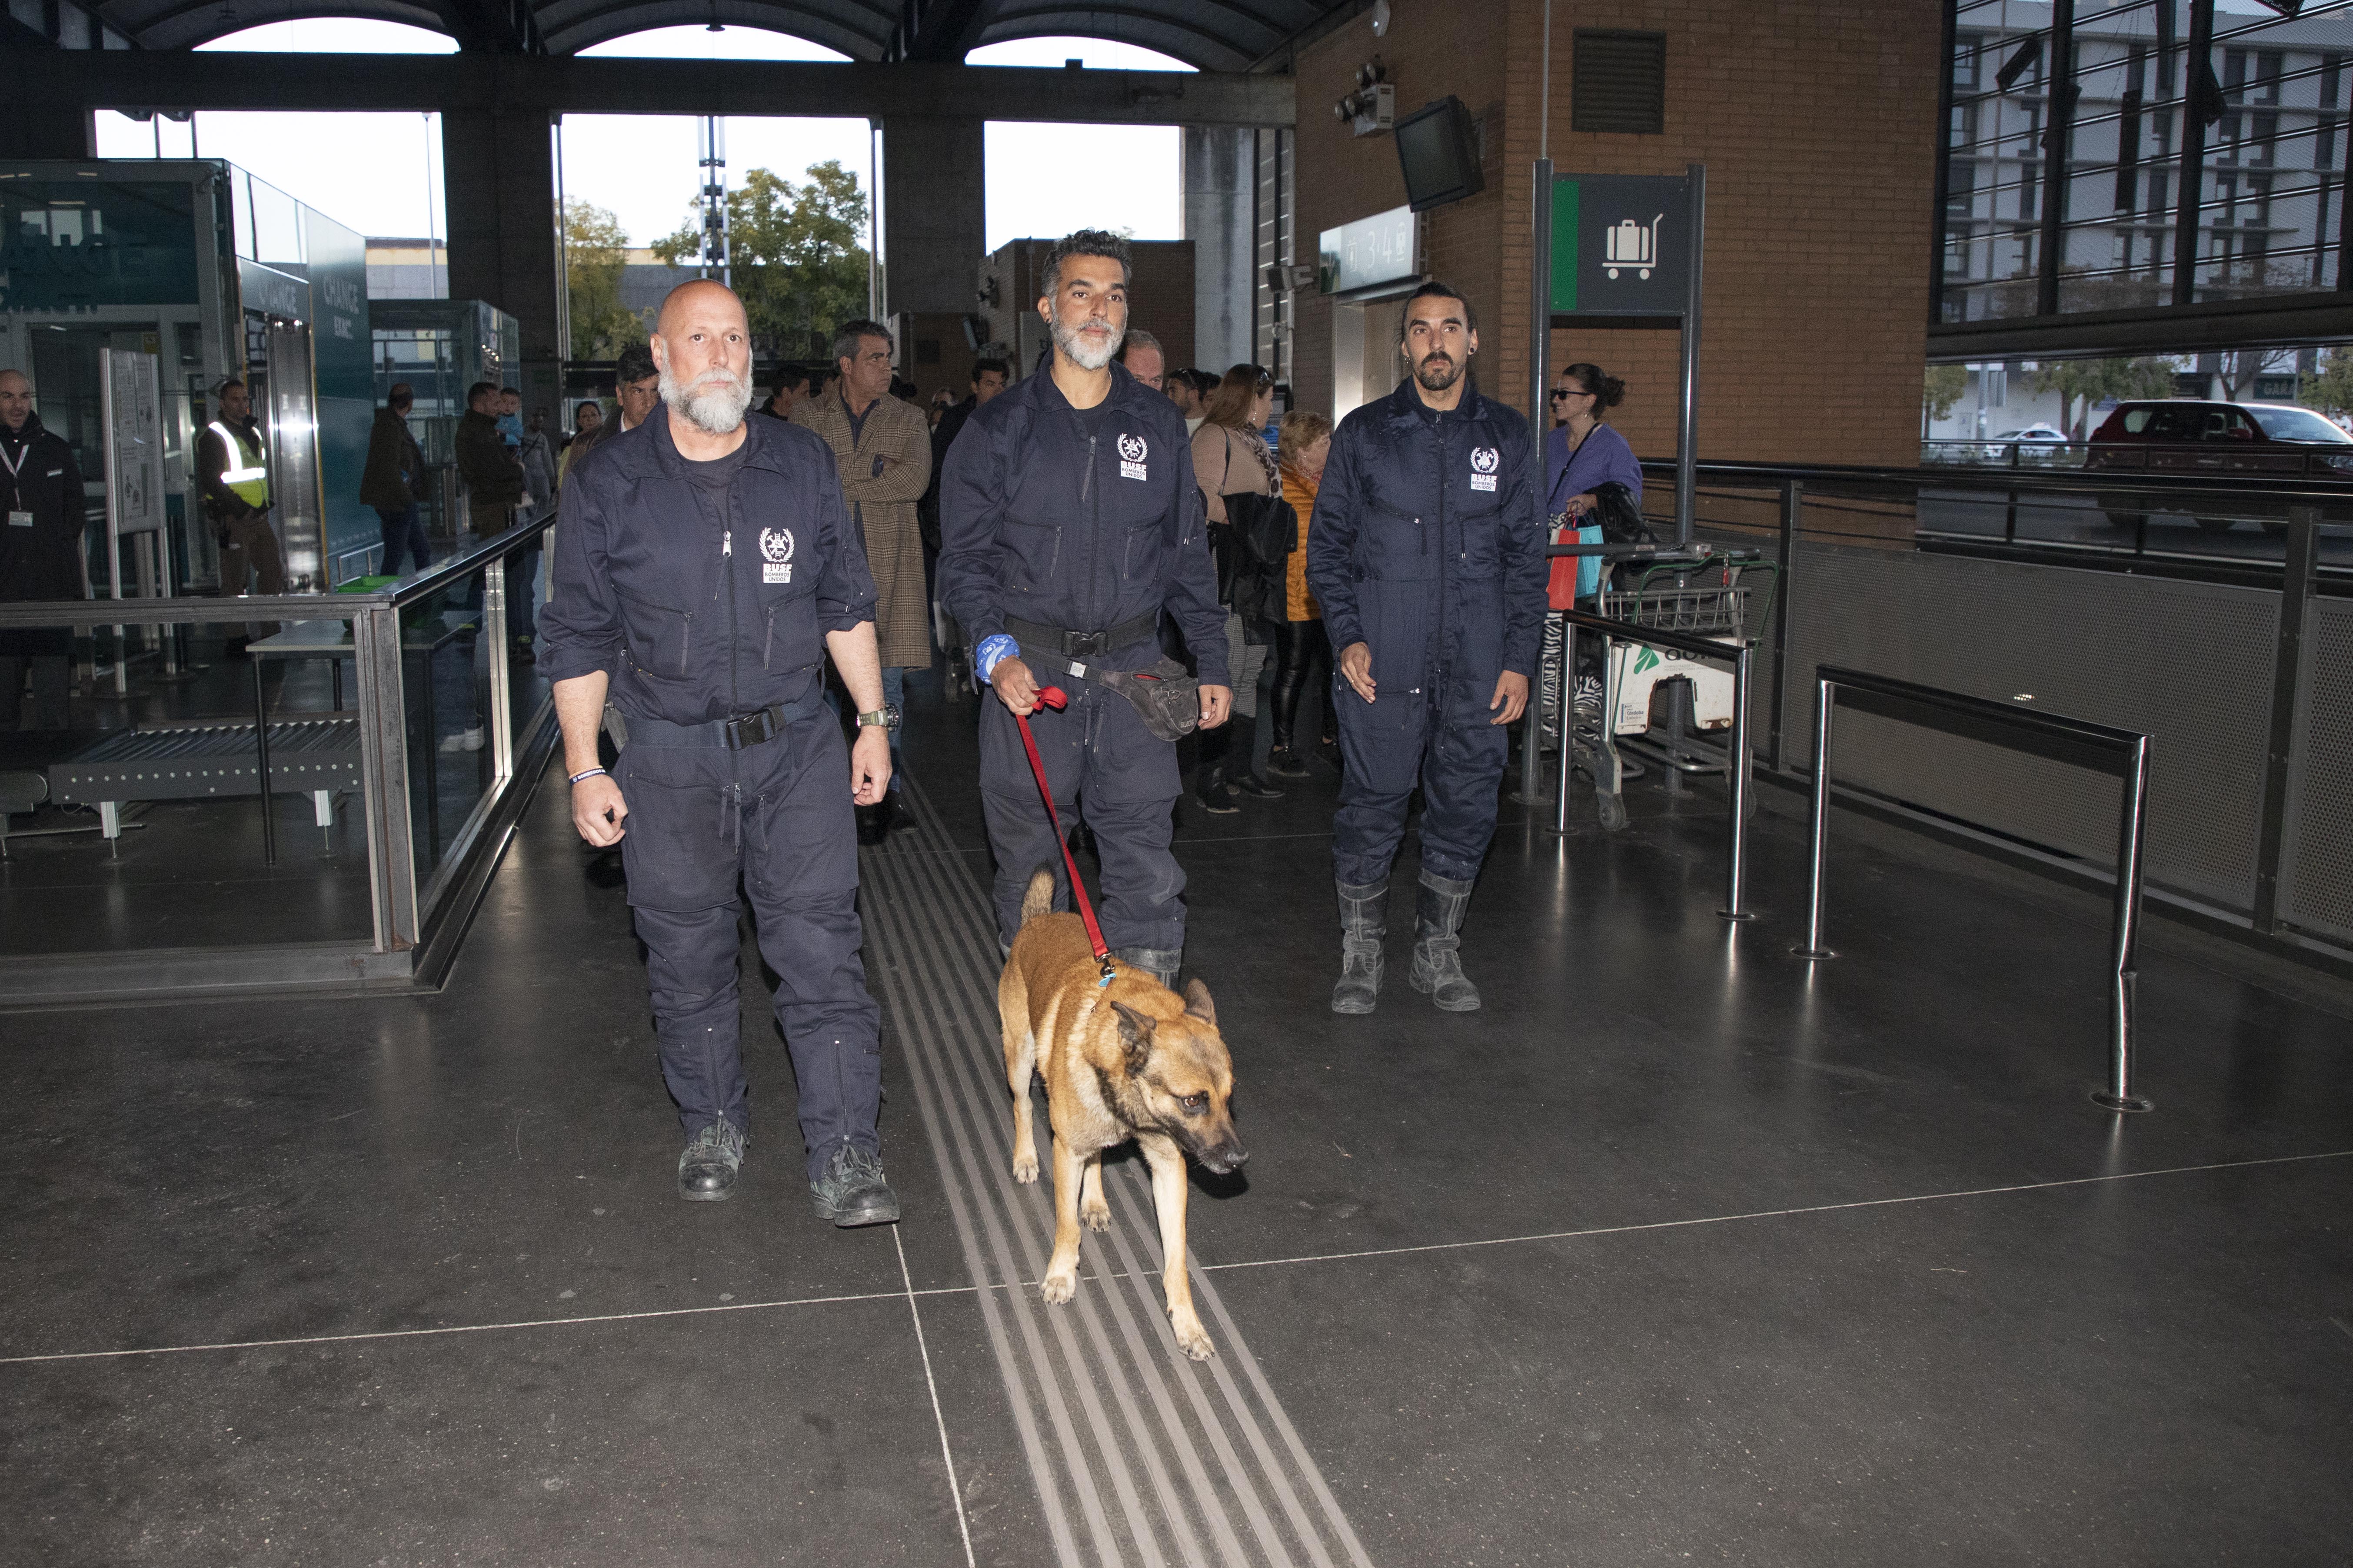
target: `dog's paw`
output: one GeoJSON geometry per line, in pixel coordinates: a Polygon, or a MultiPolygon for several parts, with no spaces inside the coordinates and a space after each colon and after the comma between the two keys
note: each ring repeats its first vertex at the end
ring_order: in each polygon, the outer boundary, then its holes
{"type": "Polygon", "coordinates": [[[1209,1359],[1215,1352],[1213,1342],[1198,1322],[1198,1318],[1188,1316],[1182,1320],[1172,1319],[1172,1328],[1179,1346],[1191,1360],[1199,1361],[1209,1359]]]}
{"type": "Polygon", "coordinates": [[[1099,1196],[1093,1200],[1082,1205],[1080,1216],[1089,1230],[1100,1233],[1108,1230],[1112,1219],[1107,1202],[1099,1196]]]}
{"type": "Polygon", "coordinates": [[[1016,1181],[1022,1184],[1033,1184],[1039,1179],[1039,1168],[1037,1157],[1033,1153],[1027,1156],[1017,1155],[1012,1163],[1012,1173],[1016,1181]]]}
{"type": "Polygon", "coordinates": [[[1066,1304],[1074,1298],[1077,1282],[1074,1269],[1050,1272],[1043,1279],[1041,1290],[1044,1300],[1050,1304],[1066,1304]]]}

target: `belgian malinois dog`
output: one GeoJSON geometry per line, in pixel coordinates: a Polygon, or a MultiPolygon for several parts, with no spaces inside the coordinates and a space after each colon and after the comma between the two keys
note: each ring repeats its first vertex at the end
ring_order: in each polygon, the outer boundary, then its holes
{"type": "Polygon", "coordinates": [[[1080,915],[1051,912],[1054,873],[1040,867],[1026,889],[1022,921],[998,985],[1006,1068],[1015,1105],[1014,1177],[1026,1184],[1039,1176],[1029,1093],[1033,1069],[1046,1081],[1054,1155],[1055,1243],[1041,1290],[1049,1303],[1067,1303],[1075,1295],[1081,1219],[1099,1233],[1111,1223],[1100,1170],[1103,1151],[1134,1138],[1149,1163],[1164,1253],[1163,1289],[1176,1342],[1192,1360],[1207,1359],[1215,1349],[1193,1309],[1186,1261],[1187,1153],[1213,1173],[1228,1173],[1246,1160],[1228,1111],[1233,1076],[1208,990],[1197,977],[1181,996],[1116,959],[1114,978],[1105,986],[1080,915]]]}

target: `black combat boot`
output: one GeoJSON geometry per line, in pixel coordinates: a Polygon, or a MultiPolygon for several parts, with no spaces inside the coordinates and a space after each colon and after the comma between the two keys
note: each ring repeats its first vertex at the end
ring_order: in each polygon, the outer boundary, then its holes
{"type": "Polygon", "coordinates": [[[1360,886],[1336,882],[1343,937],[1343,973],[1335,987],[1331,1003],[1333,1012],[1348,1015],[1370,1014],[1375,1008],[1384,967],[1385,908],[1388,890],[1386,881],[1360,886]]]}
{"type": "Polygon", "coordinates": [[[1439,1009],[1464,1013],[1480,1008],[1480,993],[1463,973],[1459,962],[1459,930],[1475,883],[1445,879],[1425,868],[1420,875],[1416,901],[1416,938],[1409,980],[1415,991],[1430,994],[1439,1009]]]}

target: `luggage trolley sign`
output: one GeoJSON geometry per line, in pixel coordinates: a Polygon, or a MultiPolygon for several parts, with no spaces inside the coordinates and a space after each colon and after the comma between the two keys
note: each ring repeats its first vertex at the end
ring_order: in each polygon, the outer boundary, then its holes
{"type": "Polygon", "coordinates": [[[1551,310],[1555,315],[1680,316],[1686,308],[1690,262],[1691,228],[1689,184],[1685,177],[1565,174],[1555,177],[1552,208],[1551,310]]]}

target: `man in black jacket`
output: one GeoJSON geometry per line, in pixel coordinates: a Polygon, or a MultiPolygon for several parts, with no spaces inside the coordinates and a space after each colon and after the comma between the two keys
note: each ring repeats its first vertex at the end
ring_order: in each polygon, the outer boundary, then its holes
{"type": "Polygon", "coordinates": [[[383,552],[378,571],[386,575],[401,575],[404,554],[412,571],[422,571],[429,563],[429,547],[419,514],[419,502],[425,498],[426,467],[422,452],[406,422],[413,406],[413,388],[407,383],[396,383],[389,388],[386,405],[377,410],[361,481],[361,502],[377,512],[381,522],[383,552]]]}
{"type": "Polygon", "coordinates": [[[1059,849],[1013,718],[1029,714],[1058,811],[1076,809],[1096,840],[1103,868],[1101,923],[1106,942],[1126,962],[1172,984],[1182,957],[1184,876],[1169,849],[1179,777],[1174,741],[1157,739],[1128,700],[1086,677],[1085,670],[1139,671],[1157,662],[1159,617],[1168,612],[1198,661],[1200,724],[1223,724],[1230,709],[1225,620],[1206,536],[1206,505],[1194,478],[1182,420],[1166,397],[1143,388],[1113,359],[1127,327],[1128,245],[1103,231],[1079,231],[1048,252],[1039,308],[1053,340],[1050,367],[974,410],[947,456],[942,484],[941,599],[974,645],[974,670],[997,694],[981,704],[981,791],[996,866],[995,901],[1001,942],[1010,948],[1027,881],[1039,866],[1060,867],[1059,849]],[[1067,710],[1036,712],[1040,684],[1060,684],[1071,700],[1067,710]]]}
{"type": "Polygon", "coordinates": [[[1322,606],[1341,680],[1355,694],[1338,696],[1339,733],[1345,764],[1333,839],[1343,931],[1343,972],[1331,1001],[1335,1013],[1372,1012],[1380,984],[1388,880],[1417,783],[1425,795],[1411,984],[1449,1012],[1476,1009],[1481,998],[1459,964],[1459,928],[1494,828],[1509,728],[1525,709],[1546,605],[1542,459],[1520,413],[1481,396],[1467,369],[1478,344],[1474,315],[1457,291],[1433,279],[1405,302],[1398,341],[1410,373],[1392,395],[1351,412],[1335,433],[1308,532],[1306,580],[1322,606]]]}
{"type": "Polygon", "coordinates": [[[490,382],[477,382],[469,390],[467,413],[459,423],[453,443],[459,472],[468,489],[467,528],[478,540],[504,532],[512,523],[513,510],[524,497],[523,470],[498,430],[495,407],[499,388],[490,382]]]}
{"type": "MultiPolygon", "coordinates": [[[[5,527],[0,527],[0,601],[56,600],[87,597],[83,548],[86,510],[81,474],[71,448],[62,438],[46,431],[34,409],[32,386],[22,372],[0,370],[0,483],[7,489],[5,527]]],[[[68,726],[70,652],[70,627],[0,630],[0,731],[18,729],[26,675],[31,676],[35,729],[61,730],[68,726]]]]}

